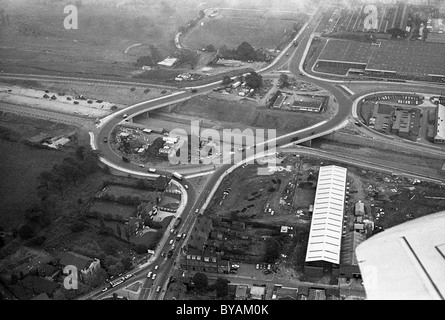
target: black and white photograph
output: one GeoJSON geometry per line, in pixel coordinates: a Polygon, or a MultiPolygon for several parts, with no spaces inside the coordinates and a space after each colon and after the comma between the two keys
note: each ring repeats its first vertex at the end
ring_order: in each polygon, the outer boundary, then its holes
{"type": "Polygon", "coordinates": [[[167,318],[214,318],[230,316],[273,318],[304,305],[293,300],[445,300],[445,0],[0,0],[0,300],[124,300],[147,301],[149,309],[162,305],[167,318]]]}

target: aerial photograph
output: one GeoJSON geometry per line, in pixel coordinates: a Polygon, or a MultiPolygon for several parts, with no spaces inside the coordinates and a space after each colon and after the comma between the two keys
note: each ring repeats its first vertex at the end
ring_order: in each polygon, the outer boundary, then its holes
{"type": "Polygon", "coordinates": [[[143,300],[170,301],[166,314],[205,317],[224,315],[273,315],[290,303],[280,300],[445,300],[445,0],[0,0],[0,300],[143,300]]]}

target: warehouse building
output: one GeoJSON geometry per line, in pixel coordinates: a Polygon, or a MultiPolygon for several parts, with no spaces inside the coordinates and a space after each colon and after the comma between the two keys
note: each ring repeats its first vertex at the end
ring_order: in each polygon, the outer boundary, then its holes
{"type": "Polygon", "coordinates": [[[332,272],[338,274],[338,267],[340,263],[340,255],[344,210],[344,204],[347,174],[347,169],[342,167],[333,165],[329,166],[320,167],[311,224],[305,263],[305,274],[312,276],[322,276],[324,272],[332,272]]]}
{"type": "Polygon", "coordinates": [[[438,104],[436,108],[436,116],[435,131],[434,142],[444,144],[445,142],[445,105],[441,104],[438,104]]]}

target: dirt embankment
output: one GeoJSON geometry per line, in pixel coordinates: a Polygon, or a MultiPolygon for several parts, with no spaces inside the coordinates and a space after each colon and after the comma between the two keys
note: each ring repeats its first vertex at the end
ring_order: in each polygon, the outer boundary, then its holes
{"type": "Polygon", "coordinates": [[[288,112],[267,109],[258,107],[256,102],[246,99],[240,99],[236,97],[224,96],[220,94],[209,94],[211,95],[197,97],[175,106],[172,112],[220,122],[222,126],[227,126],[229,129],[237,126],[241,129],[248,127],[255,127],[267,129],[276,129],[278,134],[282,134],[302,129],[318,123],[321,120],[300,113],[288,112]]]}

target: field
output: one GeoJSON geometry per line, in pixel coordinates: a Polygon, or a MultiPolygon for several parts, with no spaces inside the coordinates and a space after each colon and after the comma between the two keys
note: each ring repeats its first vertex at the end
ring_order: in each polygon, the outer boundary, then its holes
{"type": "Polygon", "coordinates": [[[75,76],[90,75],[101,77],[130,77],[141,69],[135,65],[137,58],[150,54],[149,45],[153,45],[158,49],[162,60],[176,51],[174,40],[179,27],[184,25],[197,16],[200,10],[218,7],[248,7],[296,11],[310,9],[312,3],[284,4],[277,0],[271,1],[246,1],[242,3],[235,1],[222,1],[211,0],[204,3],[199,0],[190,0],[186,1],[170,0],[161,1],[155,0],[140,1],[102,0],[82,0],[70,1],[48,0],[34,1],[20,0],[14,1],[0,0],[0,6],[9,18],[9,24],[3,25],[0,31],[2,42],[0,53],[2,57],[0,68],[3,72],[41,74],[41,73],[58,75],[62,73],[75,76]],[[78,10],[78,29],[65,29],[64,20],[69,15],[64,13],[64,6],[75,4],[78,10]]]}
{"type": "Polygon", "coordinates": [[[211,93],[211,95],[196,97],[178,105],[173,108],[172,112],[176,114],[191,116],[203,119],[212,120],[216,126],[215,128],[226,128],[231,129],[238,128],[242,130],[249,127],[254,128],[276,129],[278,135],[295,131],[314,125],[322,120],[321,115],[298,114],[298,116],[289,116],[288,112],[277,110],[272,110],[258,107],[256,102],[231,96],[211,93]]]}
{"type": "Polygon", "coordinates": [[[10,25],[0,29],[2,44],[0,51],[3,61],[1,66],[4,72],[51,73],[62,72],[79,75],[84,74],[130,76],[136,68],[134,64],[139,56],[147,55],[147,47],[149,43],[156,46],[165,59],[175,48],[172,42],[179,26],[187,22],[198,14],[197,1],[164,1],[124,2],[116,0],[89,0],[75,1],[78,8],[78,30],[65,30],[63,23],[66,16],[63,12],[65,6],[73,3],[54,0],[32,1],[19,0],[12,2],[1,1],[0,5],[10,17],[10,25]],[[142,44],[129,49],[126,54],[126,49],[135,44],[142,44]]]}
{"type": "Polygon", "coordinates": [[[187,47],[198,50],[212,43],[217,48],[224,45],[230,48],[235,48],[244,41],[248,42],[253,46],[257,48],[277,49],[283,43],[288,40],[292,30],[293,24],[304,19],[304,16],[300,14],[284,13],[273,13],[269,11],[230,10],[220,9],[216,17],[204,19],[204,24],[196,27],[186,37],[184,43],[187,47]]]}
{"type": "Polygon", "coordinates": [[[110,213],[113,213],[113,215],[118,215],[124,218],[129,218],[134,211],[136,207],[136,206],[123,205],[116,203],[101,201],[95,201],[93,205],[90,209],[91,212],[97,212],[102,214],[102,215],[110,213]]]}
{"type": "Polygon", "coordinates": [[[12,138],[12,142],[0,138],[0,205],[2,209],[0,216],[0,225],[8,228],[17,227],[23,220],[24,211],[32,202],[36,200],[35,191],[38,184],[37,176],[43,171],[51,169],[53,165],[59,163],[71,153],[69,151],[40,149],[29,146],[17,141],[21,139],[26,139],[41,134],[47,134],[51,136],[70,132],[74,128],[61,124],[56,124],[45,120],[25,118],[2,112],[0,115],[0,127],[3,133],[8,132],[12,138]]]}

